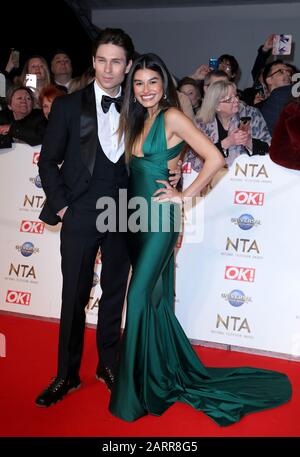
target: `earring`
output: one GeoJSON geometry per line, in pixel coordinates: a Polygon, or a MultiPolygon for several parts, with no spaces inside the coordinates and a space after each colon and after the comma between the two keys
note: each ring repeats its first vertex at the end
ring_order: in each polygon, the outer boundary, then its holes
{"type": "Polygon", "coordinates": [[[165,94],[164,93],[163,99],[166,100],[167,99],[167,95],[165,94]]]}
{"type": "Polygon", "coordinates": [[[137,100],[136,101],[136,97],[135,98],[134,96],[133,101],[135,104],[137,100]]]}

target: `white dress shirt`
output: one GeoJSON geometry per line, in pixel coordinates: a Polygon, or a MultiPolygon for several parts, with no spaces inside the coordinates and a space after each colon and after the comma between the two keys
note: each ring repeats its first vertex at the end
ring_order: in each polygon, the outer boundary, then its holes
{"type": "MultiPolygon", "coordinates": [[[[120,115],[117,110],[114,103],[111,104],[108,112],[106,113],[103,112],[101,104],[102,95],[109,95],[101,89],[95,80],[94,84],[96,101],[97,116],[98,134],[99,141],[103,151],[107,157],[111,162],[116,163],[124,152],[124,138],[121,139],[120,144],[118,141],[118,135],[117,131],[119,126],[119,121],[120,115]]],[[[119,91],[115,97],[121,96],[121,87],[119,91]]]]}

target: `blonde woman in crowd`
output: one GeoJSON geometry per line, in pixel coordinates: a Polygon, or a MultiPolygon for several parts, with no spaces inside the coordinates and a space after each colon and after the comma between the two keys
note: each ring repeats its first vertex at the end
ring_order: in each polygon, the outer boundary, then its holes
{"type": "Polygon", "coordinates": [[[20,77],[16,78],[15,83],[28,87],[32,90],[34,98],[34,108],[40,108],[39,97],[41,92],[44,87],[49,85],[51,81],[50,72],[48,65],[44,57],[36,55],[29,58],[26,62],[21,73],[20,77]],[[26,75],[34,75],[37,77],[29,77],[26,75]]]}

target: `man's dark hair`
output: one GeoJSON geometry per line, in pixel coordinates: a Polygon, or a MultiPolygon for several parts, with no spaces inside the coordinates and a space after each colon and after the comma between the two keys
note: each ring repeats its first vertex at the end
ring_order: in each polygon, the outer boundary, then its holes
{"type": "Polygon", "coordinates": [[[52,64],[52,62],[56,56],[56,55],[61,54],[66,55],[70,60],[70,61],[72,60],[70,56],[69,52],[66,52],[68,51],[62,48],[57,48],[52,55],[50,60],[51,62],[52,64]]]}
{"type": "Polygon", "coordinates": [[[268,87],[267,81],[266,81],[269,76],[272,72],[272,68],[274,65],[283,64],[284,64],[283,60],[279,59],[276,60],[265,65],[264,69],[262,74],[263,80],[266,86],[268,87]]]}
{"type": "Polygon", "coordinates": [[[101,31],[97,37],[94,43],[93,48],[93,56],[95,57],[98,47],[103,44],[113,44],[121,47],[125,50],[127,62],[133,58],[135,52],[133,43],[129,35],[125,33],[122,29],[116,28],[106,28],[101,31]]]}
{"type": "Polygon", "coordinates": [[[219,63],[220,63],[225,60],[227,60],[229,63],[231,67],[231,72],[234,77],[233,79],[236,79],[239,75],[240,68],[238,62],[234,56],[232,55],[226,54],[222,54],[218,59],[219,63]]]}
{"type": "Polygon", "coordinates": [[[188,85],[188,84],[193,86],[198,90],[200,90],[200,88],[198,83],[199,82],[194,79],[190,77],[186,76],[187,77],[184,77],[180,80],[178,81],[177,86],[177,90],[180,90],[183,85],[188,85]]]}

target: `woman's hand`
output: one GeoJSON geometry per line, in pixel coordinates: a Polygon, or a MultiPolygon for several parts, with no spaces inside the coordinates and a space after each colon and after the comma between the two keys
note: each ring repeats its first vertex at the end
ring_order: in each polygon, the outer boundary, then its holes
{"type": "Polygon", "coordinates": [[[249,130],[248,131],[242,130],[238,128],[234,128],[230,133],[222,142],[222,146],[227,149],[227,148],[231,146],[244,145],[244,146],[248,143],[249,139],[249,135],[251,139],[251,134],[249,130]],[[223,146],[223,142],[224,142],[224,146],[223,146]]]}
{"type": "Polygon", "coordinates": [[[153,195],[155,197],[153,200],[160,203],[166,202],[170,202],[180,204],[182,204],[183,199],[182,197],[182,193],[177,191],[175,188],[170,185],[168,181],[160,180],[156,180],[156,182],[163,184],[165,187],[156,190],[153,195]]]}

